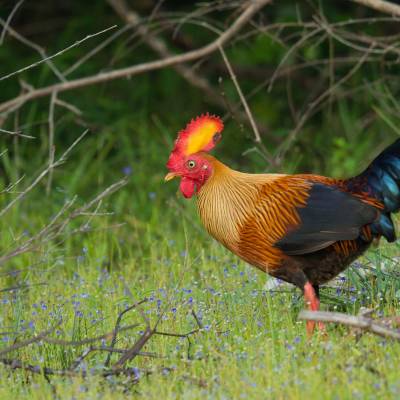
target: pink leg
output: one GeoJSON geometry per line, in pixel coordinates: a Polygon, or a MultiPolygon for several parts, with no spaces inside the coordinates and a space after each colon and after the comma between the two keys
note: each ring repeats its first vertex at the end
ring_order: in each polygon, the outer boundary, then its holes
{"type": "MultiPolygon", "coordinates": [[[[304,287],[304,296],[306,303],[308,306],[309,310],[314,311],[318,311],[320,303],[318,297],[317,297],[314,289],[310,282],[307,282],[304,287]]],[[[307,321],[306,323],[306,327],[308,336],[312,336],[313,333],[315,328],[315,322],[313,321],[307,321]]],[[[321,331],[325,332],[325,326],[322,322],[318,322],[318,327],[321,331]]]]}

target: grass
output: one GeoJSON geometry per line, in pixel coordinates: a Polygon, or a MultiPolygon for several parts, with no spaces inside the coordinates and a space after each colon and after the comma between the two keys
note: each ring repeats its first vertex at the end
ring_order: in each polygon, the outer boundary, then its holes
{"type": "MultiPolygon", "coordinates": [[[[367,334],[358,339],[344,327],[328,326],[329,338],[306,338],[304,324],[296,319],[304,304],[298,290],[280,286],[273,290],[267,289],[268,277],[239,260],[212,240],[200,226],[193,203],[175,196],[177,184],[164,185],[165,162],[181,123],[207,110],[222,115],[226,110],[212,109],[203,94],[192,88],[170,69],[63,94],[62,98],[81,109],[82,119],[57,106],[55,113],[56,158],[84,129],[82,125],[89,125],[91,132],[71,155],[67,163],[55,172],[51,194],[45,196],[45,181],[0,219],[0,256],[14,247],[16,238],[27,239],[40,230],[66,201],[77,195],[77,203],[82,204],[125,174],[130,183],[102,204],[101,211],[112,211],[112,215],[93,218],[88,232],[72,236],[75,221],[60,240],[44,243],[37,251],[13,258],[0,269],[0,350],[62,322],[50,336],[65,340],[78,340],[112,331],[119,313],[143,298],[149,299],[141,308],[152,325],[162,315],[159,329],[165,332],[186,333],[197,327],[192,311],[201,319],[202,330],[192,336],[190,349],[187,339],[154,335],[144,349],[164,358],[137,357],[129,364],[139,379],[137,384],[124,377],[50,377],[0,366],[0,399],[225,399],[396,399],[400,397],[399,367],[400,344],[367,334]],[[145,377],[145,368],[155,372],[145,377]]],[[[356,89],[367,80],[371,84],[348,98],[331,98],[321,111],[307,122],[287,155],[280,172],[313,172],[343,177],[361,171],[372,154],[398,137],[397,79],[387,80],[381,65],[366,64],[343,89],[356,89]],[[379,118],[370,118],[372,106],[379,118]]],[[[384,240],[347,271],[338,288],[322,288],[322,308],[356,314],[361,306],[375,308],[378,315],[391,316],[400,313],[399,244],[387,245],[384,240]]],[[[2,135],[0,166],[0,189],[26,175],[16,192],[40,171],[48,161],[48,98],[24,106],[14,118],[9,118],[4,128],[12,130],[17,126],[37,139],[30,142],[2,135]]],[[[292,107],[301,111],[313,89],[331,86],[331,71],[323,68],[318,72],[314,67],[295,78],[291,100],[287,78],[275,82],[273,94],[262,91],[250,101],[256,119],[268,127],[264,143],[273,153],[293,129],[292,107]]],[[[120,22],[103,3],[85,8],[76,2],[65,29],[38,39],[50,55],[90,33],[120,22]]],[[[231,166],[251,172],[265,172],[265,159],[254,150],[252,130],[229,120],[217,155],[231,166]]],[[[128,36],[85,64],[72,77],[85,76],[155,58],[146,48],[135,48],[128,36]]],[[[6,355],[10,358],[56,369],[68,368],[87,347],[62,346],[39,342],[6,355]]],[[[276,67],[288,49],[270,36],[229,49],[229,57],[235,68],[257,65],[276,67]]],[[[4,71],[12,71],[37,60],[37,54],[6,40],[0,55],[4,71]]],[[[136,328],[119,334],[117,348],[126,348],[136,342],[146,326],[138,308],[125,314],[121,325],[140,323],[136,328]]],[[[204,72],[217,91],[226,92],[229,104],[239,100],[227,74],[204,72]]],[[[98,38],[54,60],[63,71],[104,38],[98,38]]],[[[54,78],[47,68],[37,68],[20,75],[27,82],[38,88],[52,83],[54,78]]],[[[327,57],[325,38],[306,45],[304,58],[311,62],[327,57]]],[[[297,21],[302,10],[291,6],[277,8],[273,21],[297,21]]],[[[100,370],[107,354],[94,352],[81,363],[81,371],[100,370]]],[[[1,95],[7,100],[21,91],[18,79],[4,81],[1,95]]],[[[261,82],[242,76],[240,84],[246,94],[261,82]]],[[[348,73],[348,66],[335,65],[335,82],[348,73]]],[[[14,197],[15,193],[0,193],[0,210],[14,197]]],[[[326,12],[332,22],[343,19],[343,10],[326,12]]],[[[336,50],[329,57],[354,55],[336,44],[336,50]]],[[[205,43],[201,29],[188,36],[205,43]]],[[[387,31],[378,27],[373,31],[382,37],[387,31]]],[[[110,337],[98,345],[109,345],[110,337]]],[[[120,356],[114,353],[112,363],[120,356]]]]}
{"type": "MultiPolygon", "coordinates": [[[[0,399],[39,399],[121,399],[125,398],[166,399],[216,399],[249,398],[294,399],[307,398],[330,399],[396,399],[400,393],[398,366],[400,344],[366,334],[358,341],[345,328],[329,326],[329,340],[318,336],[307,341],[304,323],[297,321],[297,313],[304,305],[298,290],[266,290],[267,276],[243,263],[208,237],[199,224],[193,204],[172,195],[175,189],[162,183],[162,166],[150,179],[133,164],[124,165],[120,154],[111,173],[98,169],[96,159],[86,163],[86,168],[75,168],[73,159],[63,167],[64,173],[56,173],[53,194],[47,199],[40,187],[29,203],[23,202],[1,220],[3,252],[22,233],[28,236],[40,227],[74,191],[85,192],[84,187],[96,174],[102,185],[113,176],[128,174],[130,183],[102,207],[116,213],[92,221],[93,231],[79,237],[66,235],[61,244],[51,243],[44,245],[40,252],[24,255],[11,261],[0,277],[2,288],[23,287],[1,292],[1,342],[3,348],[47,329],[62,318],[62,323],[51,336],[68,341],[97,336],[114,329],[118,313],[138,300],[148,298],[142,309],[152,325],[163,312],[159,330],[182,334],[198,327],[191,310],[201,318],[202,330],[191,337],[190,349],[186,339],[158,336],[152,338],[143,350],[164,356],[160,358],[137,357],[129,364],[141,378],[134,386],[127,378],[115,377],[104,379],[93,376],[86,378],[52,377],[50,384],[44,376],[0,366],[0,399]],[[110,229],[115,222],[126,222],[122,228],[110,229]],[[155,372],[149,376],[142,375],[145,368],[155,372]]],[[[356,313],[361,305],[374,308],[382,315],[398,314],[400,290],[396,269],[399,246],[383,244],[372,250],[354,267],[348,271],[340,289],[322,289],[324,308],[356,313]]],[[[88,347],[66,347],[40,342],[7,355],[32,364],[59,369],[66,368],[88,347]]],[[[146,326],[138,309],[124,315],[122,325],[140,323],[137,328],[120,334],[116,347],[126,348],[137,340],[146,326]]],[[[104,364],[106,353],[94,352],[81,365],[81,370],[96,371],[104,364]]],[[[148,152],[147,165],[162,163],[159,157],[148,152]]],[[[105,157],[102,151],[96,157],[105,157]]],[[[113,355],[112,363],[119,358],[113,355]]],[[[89,138],[85,145],[91,147],[89,138]]]]}
{"type": "MultiPolygon", "coordinates": [[[[400,391],[398,368],[400,344],[366,334],[358,341],[345,328],[329,326],[329,340],[317,336],[307,341],[304,323],[297,321],[297,314],[304,304],[298,290],[280,286],[275,290],[266,289],[267,276],[242,262],[211,239],[200,226],[193,201],[189,202],[176,195],[176,184],[163,185],[164,164],[173,139],[161,122],[149,142],[147,124],[135,123],[135,136],[125,134],[131,127],[125,120],[117,119],[112,126],[103,126],[99,133],[87,136],[65,164],[55,174],[50,196],[45,195],[45,182],[0,220],[2,254],[15,245],[15,238],[26,238],[40,230],[65,202],[77,194],[77,203],[82,204],[109,184],[125,175],[129,184],[102,204],[101,211],[112,211],[114,215],[92,218],[90,231],[80,235],[70,235],[74,222],[61,241],[44,243],[39,250],[10,260],[0,272],[1,292],[0,340],[2,348],[46,330],[62,319],[62,324],[49,336],[66,340],[78,340],[112,331],[119,313],[142,298],[150,299],[141,308],[152,324],[163,314],[159,329],[165,332],[186,333],[198,327],[191,310],[199,316],[203,329],[191,337],[190,349],[187,339],[154,335],[143,350],[164,356],[160,358],[137,357],[129,364],[140,378],[134,386],[128,378],[114,377],[103,379],[92,375],[85,379],[52,376],[49,383],[44,376],[0,366],[0,399],[115,399],[130,398],[199,399],[263,398],[280,399],[320,398],[333,399],[359,398],[363,399],[398,398],[400,391]],[[153,374],[145,376],[143,370],[153,370],[153,374]]],[[[377,309],[377,314],[396,315],[399,309],[400,285],[397,271],[399,244],[382,244],[365,255],[359,264],[349,270],[339,289],[326,288],[321,291],[325,309],[356,313],[361,305],[377,309]]],[[[68,347],[40,342],[6,355],[30,364],[58,369],[67,368],[88,346],[68,347]]],[[[15,181],[20,174],[36,175],[47,158],[47,133],[44,129],[38,139],[38,151],[33,154],[23,143],[1,158],[5,174],[2,185],[7,186],[6,176],[15,181]]],[[[119,334],[117,348],[126,348],[137,340],[146,326],[139,310],[132,310],[123,317],[122,326],[139,323],[139,327],[119,334]]],[[[104,364],[106,354],[94,351],[81,365],[81,370],[98,371],[104,364]]],[[[1,199],[3,207],[14,195],[5,193],[1,199]]],[[[112,364],[120,355],[113,354],[112,364]]],[[[98,344],[109,345],[110,339],[98,344]]]]}

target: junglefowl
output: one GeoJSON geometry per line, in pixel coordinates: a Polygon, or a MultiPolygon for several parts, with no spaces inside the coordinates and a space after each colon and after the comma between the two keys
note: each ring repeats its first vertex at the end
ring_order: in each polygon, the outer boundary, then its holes
{"type": "MultiPolygon", "coordinates": [[[[169,171],[165,178],[165,182],[175,177],[180,177],[180,190],[186,199],[196,195],[199,215],[207,231],[228,249],[248,263],[275,277],[295,285],[302,290],[309,309],[315,311],[319,309],[319,285],[326,283],[344,270],[369,247],[373,240],[385,237],[388,242],[396,241],[395,229],[390,215],[400,210],[400,138],[378,156],[364,172],[351,179],[337,179],[311,174],[288,175],[284,174],[253,174],[238,172],[225,165],[209,154],[221,137],[223,123],[218,117],[207,114],[194,119],[179,133],[167,164],[169,171]]],[[[315,323],[307,321],[307,333],[312,333],[315,323]]]]}

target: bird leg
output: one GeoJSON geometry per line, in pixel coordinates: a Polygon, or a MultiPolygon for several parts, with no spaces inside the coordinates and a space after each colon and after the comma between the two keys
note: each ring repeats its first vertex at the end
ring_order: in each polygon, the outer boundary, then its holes
{"type": "MultiPolygon", "coordinates": [[[[315,289],[310,282],[306,282],[303,289],[304,293],[304,297],[310,311],[318,311],[320,304],[319,298],[318,287],[317,285],[316,290],[315,289]]],[[[308,336],[312,336],[315,328],[315,321],[306,321],[306,327],[308,336]]],[[[322,322],[318,322],[318,328],[323,332],[325,332],[325,326],[322,322]]]]}

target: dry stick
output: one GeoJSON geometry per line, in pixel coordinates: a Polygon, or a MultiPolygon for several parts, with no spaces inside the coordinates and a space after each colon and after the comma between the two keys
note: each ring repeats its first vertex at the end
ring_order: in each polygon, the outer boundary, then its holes
{"type": "Polygon", "coordinates": [[[53,72],[58,78],[61,81],[67,81],[63,75],[57,68],[51,60],[49,60],[46,51],[40,46],[26,38],[13,29],[9,26],[7,26],[3,19],[0,18],[0,24],[8,31],[9,35],[15,38],[22,43],[38,52],[39,55],[44,59],[46,59],[46,63],[53,72]]]}
{"type": "MultiPolygon", "coordinates": [[[[282,159],[290,147],[291,144],[304,124],[307,120],[312,114],[315,108],[328,96],[341,85],[357,72],[360,67],[362,66],[369,55],[369,52],[366,52],[346,75],[325,91],[313,101],[309,104],[307,110],[303,114],[295,128],[291,131],[288,137],[284,142],[280,150],[279,158],[282,159]]],[[[370,48],[373,48],[372,44],[370,48]]]]}
{"type": "MultiPolygon", "coordinates": [[[[52,344],[64,346],[80,346],[97,342],[101,340],[109,338],[112,334],[113,336],[115,332],[114,330],[93,338],[89,338],[77,341],[67,341],[65,340],[48,337],[43,338],[43,341],[52,344]]],[[[130,330],[139,326],[140,324],[136,323],[119,328],[118,332],[121,332],[130,330]]]]}
{"type": "Polygon", "coordinates": [[[29,339],[28,339],[18,342],[13,345],[0,350],[0,356],[2,356],[8,353],[37,342],[42,340],[47,336],[50,334],[61,324],[62,320],[59,320],[57,324],[51,328],[47,330],[43,331],[37,335],[29,339]]]}
{"type": "Polygon", "coordinates": [[[61,156],[57,161],[50,165],[44,170],[42,172],[28,187],[3,208],[0,212],[0,218],[8,211],[20,200],[29,192],[48,174],[51,169],[56,167],[62,164],[66,159],[69,154],[72,150],[83,138],[88,132],[86,129],[72,144],[61,156]]]}
{"type": "Polygon", "coordinates": [[[400,18],[400,6],[395,4],[391,2],[380,0],[350,0],[357,3],[374,9],[378,11],[392,15],[399,16],[400,18]]]}
{"type": "Polygon", "coordinates": [[[0,46],[2,45],[4,40],[7,29],[10,24],[13,17],[18,9],[24,1],[25,0],[20,0],[14,7],[5,22],[5,27],[4,25],[3,30],[0,37],[0,46]]]}
{"type": "MultiPolygon", "coordinates": [[[[111,341],[110,348],[114,348],[116,343],[117,337],[119,331],[121,321],[123,316],[128,312],[134,309],[138,306],[142,304],[147,301],[147,298],[144,299],[138,302],[127,308],[121,312],[119,314],[117,318],[112,337],[111,341]]],[[[110,363],[111,359],[111,352],[110,352],[107,357],[107,358],[105,362],[105,366],[108,367],[110,363]]]]}
{"type": "Polygon", "coordinates": [[[8,134],[14,136],[26,138],[31,139],[36,139],[35,137],[28,135],[20,133],[22,132],[16,131],[11,131],[3,129],[0,128],[0,133],[3,133],[8,134]]]}
{"type": "MultiPolygon", "coordinates": [[[[145,43],[163,58],[167,58],[173,56],[163,40],[150,32],[148,26],[140,25],[140,16],[128,7],[125,0],[107,0],[109,4],[113,7],[116,12],[123,20],[134,28],[145,43]]],[[[220,107],[224,107],[226,105],[224,100],[220,94],[210,85],[207,79],[199,75],[193,68],[188,66],[185,64],[179,64],[172,67],[176,70],[176,72],[179,74],[193,86],[203,90],[207,96],[207,101],[208,101],[220,107]]],[[[238,116],[240,120],[245,120],[246,116],[240,112],[238,116]]],[[[151,17],[149,17],[149,22],[154,14],[154,9],[151,17]]]]}
{"type": "MultiPolygon", "coordinates": [[[[83,206],[72,211],[63,221],[56,223],[60,216],[68,209],[69,209],[75,200],[75,198],[67,202],[50,222],[40,231],[33,236],[4,255],[0,257],[0,265],[4,264],[8,260],[21,254],[37,249],[40,245],[53,240],[63,234],[65,228],[71,220],[83,215],[92,207],[103,199],[126,185],[128,179],[123,179],[111,185],[103,191],[88,203],[83,206]]],[[[83,228],[79,228],[70,232],[70,235],[88,231],[83,228]]]]}
{"type": "MultiPolygon", "coordinates": [[[[256,124],[249,106],[247,101],[242,91],[232,67],[223,49],[223,47],[219,47],[220,52],[233,82],[237,91],[251,125],[255,136],[255,142],[260,145],[262,145],[262,141],[256,124]]],[[[263,145],[262,148],[268,161],[272,166],[276,165],[274,159],[270,153],[263,145]]]]}
{"type": "Polygon", "coordinates": [[[272,0],[254,0],[249,2],[247,7],[244,11],[229,28],[225,31],[214,41],[198,49],[190,51],[180,55],[175,55],[165,59],[143,63],[129,67],[118,69],[108,72],[103,72],[96,75],[56,84],[40,88],[18,96],[11,100],[0,104],[0,112],[4,112],[14,107],[19,107],[26,102],[34,99],[50,95],[55,90],[62,92],[99,83],[123,77],[128,77],[178,64],[195,60],[210,54],[216,51],[234,36],[260,9],[272,0]]]}
{"type": "MultiPolygon", "coordinates": [[[[38,365],[27,364],[17,359],[12,359],[0,358],[0,362],[12,369],[21,369],[29,372],[46,376],[51,375],[73,377],[80,377],[84,378],[88,376],[99,376],[103,377],[123,375],[129,377],[134,378],[129,382],[133,383],[137,383],[141,379],[137,375],[137,371],[131,368],[110,370],[110,369],[103,371],[96,372],[92,372],[89,374],[85,371],[78,372],[65,369],[59,370],[47,367],[43,367],[38,365]]],[[[151,370],[142,370],[142,368],[139,372],[144,375],[151,375],[157,371],[151,370]]],[[[172,371],[172,368],[163,367],[160,371],[172,371]]]]}
{"type": "Polygon", "coordinates": [[[155,331],[148,326],[147,326],[145,331],[134,345],[123,354],[121,358],[113,365],[112,369],[115,370],[121,368],[124,364],[137,356],[139,352],[145,345],[152,336],[154,335],[155,331]]]}
{"type": "Polygon", "coordinates": [[[244,96],[232,67],[222,47],[219,47],[220,52],[233,82],[237,91],[244,108],[249,119],[255,136],[255,143],[261,143],[261,138],[256,124],[254,120],[253,116],[246,100],[245,96],[244,96]]]}
{"type": "Polygon", "coordinates": [[[52,179],[53,173],[53,169],[52,165],[54,164],[55,149],[54,142],[54,113],[55,105],[57,98],[57,91],[54,91],[51,96],[49,110],[48,122],[49,140],[48,146],[49,148],[49,174],[46,189],[46,194],[49,195],[51,188],[52,179]]]}
{"type": "Polygon", "coordinates": [[[386,327],[381,324],[376,322],[372,319],[361,316],[353,316],[342,313],[334,312],[310,311],[306,310],[302,310],[299,314],[299,319],[312,321],[323,322],[331,322],[350,326],[368,331],[378,335],[384,337],[400,340],[400,332],[396,330],[390,329],[386,327]]]}
{"type": "MultiPolygon", "coordinates": [[[[149,32],[148,26],[140,25],[140,16],[135,12],[129,8],[124,0],[107,0],[108,2],[122,19],[136,29],[139,35],[146,44],[160,56],[165,59],[175,55],[169,51],[163,40],[149,32]]],[[[209,97],[207,98],[221,107],[221,100],[219,94],[213,89],[205,78],[199,75],[191,68],[184,64],[179,64],[174,66],[174,69],[185,79],[192,85],[204,91],[209,97]]]]}
{"type": "MultiPolygon", "coordinates": [[[[18,74],[27,70],[33,68],[66,52],[73,48],[78,46],[87,40],[92,38],[109,31],[109,30],[113,29],[117,26],[115,25],[93,34],[88,35],[82,39],[77,41],[71,45],[46,58],[44,58],[34,63],[20,69],[12,73],[6,75],[2,77],[0,77],[0,81],[6,80],[7,79],[18,74]]],[[[58,91],[55,88],[54,91],[58,91]]]]}

